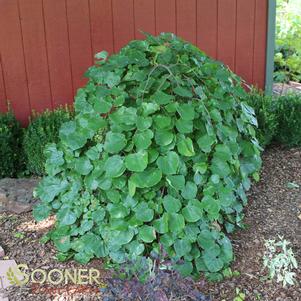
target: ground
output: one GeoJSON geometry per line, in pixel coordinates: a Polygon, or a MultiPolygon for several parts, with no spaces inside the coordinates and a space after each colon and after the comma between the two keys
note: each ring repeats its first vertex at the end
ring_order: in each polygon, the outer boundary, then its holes
{"type": "MultiPolygon", "coordinates": [[[[238,288],[246,294],[246,301],[301,301],[301,270],[297,271],[297,283],[295,287],[283,288],[281,284],[261,279],[267,274],[262,269],[262,257],[264,249],[264,239],[277,238],[277,235],[282,235],[290,241],[298,262],[301,264],[301,222],[300,218],[301,208],[301,188],[289,188],[286,184],[293,182],[301,185],[301,150],[295,149],[289,150],[273,147],[264,152],[263,159],[263,167],[260,182],[253,185],[249,195],[249,204],[246,209],[246,216],[245,221],[248,227],[235,233],[231,238],[233,242],[236,256],[231,269],[240,272],[240,276],[230,278],[218,283],[209,283],[203,279],[192,284],[214,301],[232,301],[235,296],[235,290],[238,288]]],[[[15,260],[19,263],[26,263],[31,269],[60,267],[61,268],[81,266],[72,261],[65,263],[58,263],[55,259],[55,249],[50,243],[43,245],[39,243],[39,239],[52,223],[51,219],[46,222],[36,224],[33,220],[31,214],[13,215],[4,213],[0,215],[0,243],[4,248],[8,257],[15,260]]],[[[34,293],[31,284],[21,288],[15,287],[9,291],[9,300],[72,300],[64,299],[62,294],[55,298],[47,299],[45,295],[34,293]]],[[[203,300],[190,298],[189,294],[184,296],[173,296],[171,300],[203,300]]],[[[102,300],[101,296],[93,298],[91,293],[87,293],[81,300],[102,300]]],[[[101,261],[96,260],[88,264],[102,270],[101,261]]],[[[110,274],[103,270],[104,283],[110,274]]],[[[157,301],[168,300],[160,296],[157,301]]],[[[170,298],[170,293],[166,293],[170,298]]]]}

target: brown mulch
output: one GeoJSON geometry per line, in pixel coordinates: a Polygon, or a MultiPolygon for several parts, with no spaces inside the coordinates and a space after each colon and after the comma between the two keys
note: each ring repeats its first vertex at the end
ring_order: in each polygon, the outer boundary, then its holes
{"type": "MultiPolygon", "coordinates": [[[[289,150],[274,147],[267,150],[263,156],[264,164],[260,182],[254,185],[249,193],[249,204],[246,210],[245,222],[248,226],[247,229],[236,232],[232,237],[236,257],[231,270],[240,272],[240,276],[230,278],[218,283],[209,283],[202,280],[194,284],[205,294],[210,295],[213,301],[232,301],[235,296],[235,292],[238,288],[247,295],[245,301],[301,301],[301,270],[297,271],[297,284],[292,287],[283,288],[281,284],[270,281],[262,280],[267,271],[262,271],[262,258],[264,250],[264,240],[277,238],[277,235],[281,235],[290,242],[300,266],[301,264],[301,221],[298,217],[301,212],[301,150],[295,149],[289,150]],[[288,188],[289,181],[300,185],[300,188],[288,188]]],[[[41,237],[53,223],[52,219],[38,224],[34,222],[30,213],[15,215],[4,213],[0,216],[0,244],[4,247],[8,259],[15,259],[17,263],[26,263],[31,269],[42,268],[47,269],[72,267],[83,268],[78,263],[71,261],[62,264],[55,259],[55,249],[49,242],[45,245],[38,243],[41,237]]],[[[30,284],[21,288],[15,287],[9,290],[9,300],[80,300],[78,299],[65,299],[61,296],[48,298],[42,294],[35,294],[30,284]]],[[[102,267],[101,261],[95,260],[84,267],[85,268],[93,267],[101,270],[105,282],[109,274],[102,267]]],[[[81,300],[102,300],[101,296],[94,297],[90,294],[86,294],[81,300]]],[[[177,299],[172,300],[187,300],[179,295],[177,299]]]]}

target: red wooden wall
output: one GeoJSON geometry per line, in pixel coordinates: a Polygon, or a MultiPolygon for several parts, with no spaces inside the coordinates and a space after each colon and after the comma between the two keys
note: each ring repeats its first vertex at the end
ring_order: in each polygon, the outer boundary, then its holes
{"type": "Polygon", "coordinates": [[[266,40],[267,24],[267,0],[100,0],[0,0],[0,110],[4,112],[7,108],[6,102],[9,100],[18,118],[25,124],[32,110],[41,111],[47,108],[53,108],[61,104],[72,103],[76,89],[85,84],[83,73],[93,62],[93,54],[105,49],[111,53],[118,50],[130,40],[142,38],[141,30],[154,34],[162,32],[173,32],[197,45],[209,55],[223,62],[247,81],[263,88],[265,80],[266,40]]]}

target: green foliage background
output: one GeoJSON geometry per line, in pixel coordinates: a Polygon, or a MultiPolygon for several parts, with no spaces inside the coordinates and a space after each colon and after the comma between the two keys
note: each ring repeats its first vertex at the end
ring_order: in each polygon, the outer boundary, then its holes
{"type": "Polygon", "coordinates": [[[79,89],[75,101],[75,119],[62,125],[59,143],[49,145],[46,151],[46,175],[38,186],[36,194],[42,201],[34,210],[34,216],[39,222],[54,211],[57,219],[55,228],[46,237],[52,240],[59,251],[58,258],[62,260],[72,257],[83,264],[95,257],[102,257],[113,263],[121,264],[164,251],[166,259],[184,275],[204,273],[212,279],[220,279],[222,270],[228,266],[233,258],[232,245],[225,232],[232,232],[236,226],[243,226],[243,207],[247,201],[245,192],[251,185],[250,177],[259,180],[258,171],[261,165],[260,148],[256,139],[254,127],[257,123],[253,109],[244,102],[246,95],[239,78],[223,65],[209,58],[196,47],[170,34],[163,34],[157,37],[149,36],[144,41],[132,41],[117,54],[107,57],[106,51],[96,55],[97,63],[86,72],[90,82],[83,89],[79,89]]]}
{"type": "Polygon", "coordinates": [[[10,111],[7,113],[0,113],[0,168],[0,178],[9,177],[16,177],[23,166],[24,158],[24,154],[22,150],[22,140],[23,132],[20,123],[16,119],[13,113],[10,111]]]}
{"type": "Polygon", "coordinates": [[[29,125],[25,131],[23,143],[23,147],[25,155],[25,159],[27,172],[31,174],[40,176],[45,174],[45,165],[46,159],[44,153],[45,146],[49,143],[57,143],[59,140],[59,130],[62,124],[67,121],[71,120],[73,114],[71,109],[67,107],[63,108],[59,108],[53,111],[47,111],[47,110],[40,114],[34,115],[29,125]]]}
{"type": "Polygon", "coordinates": [[[248,96],[247,100],[248,104],[254,108],[258,123],[258,127],[256,130],[256,135],[258,138],[261,146],[265,147],[273,143],[288,147],[292,147],[301,146],[301,94],[289,94],[281,96],[268,96],[254,89],[248,96]]]}
{"type": "Polygon", "coordinates": [[[281,144],[286,146],[291,147],[301,146],[301,94],[290,94],[274,99],[277,103],[277,113],[276,113],[278,125],[277,131],[277,135],[275,135],[275,141],[281,144]]]}
{"type": "Polygon", "coordinates": [[[298,0],[277,0],[276,46],[274,80],[277,82],[286,82],[290,80],[301,82],[301,2],[298,0]]]}
{"type": "MultiPolygon", "coordinates": [[[[279,121],[278,114],[281,114],[281,111],[278,106],[277,98],[272,96],[266,95],[262,92],[255,89],[253,89],[248,95],[247,101],[250,106],[254,108],[258,123],[258,127],[256,130],[256,136],[258,139],[261,146],[265,147],[269,145],[274,142],[279,130],[279,121]]],[[[283,103],[286,101],[282,101],[283,103]]]]}

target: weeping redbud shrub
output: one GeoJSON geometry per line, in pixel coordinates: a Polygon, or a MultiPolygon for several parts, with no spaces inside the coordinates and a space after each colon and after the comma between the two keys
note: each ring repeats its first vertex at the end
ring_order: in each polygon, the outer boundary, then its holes
{"type": "Polygon", "coordinates": [[[246,95],[240,79],[221,63],[211,59],[196,47],[171,34],[162,34],[156,37],[147,35],[145,40],[132,41],[118,53],[110,56],[104,51],[97,54],[95,66],[89,68],[86,74],[89,80],[86,86],[78,90],[75,100],[75,119],[61,125],[59,144],[50,144],[46,149],[46,173],[36,190],[36,196],[42,200],[34,209],[34,216],[38,222],[54,213],[56,217],[56,224],[44,240],[51,239],[58,250],[58,260],[73,258],[83,264],[95,257],[105,259],[113,265],[136,261],[143,257],[149,258],[150,254],[164,252],[172,267],[185,275],[198,275],[202,272],[212,279],[219,279],[233,259],[232,245],[226,234],[243,225],[243,208],[247,202],[246,191],[250,188],[251,178],[258,180],[261,163],[260,154],[261,149],[255,136],[256,119],[252,108],[245,103],[246,95]]]}

